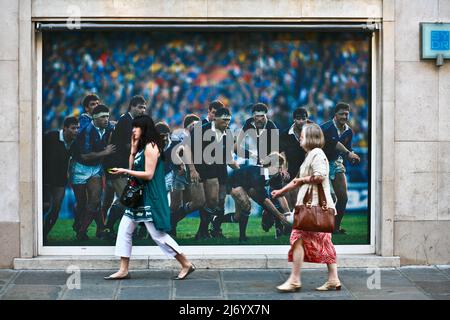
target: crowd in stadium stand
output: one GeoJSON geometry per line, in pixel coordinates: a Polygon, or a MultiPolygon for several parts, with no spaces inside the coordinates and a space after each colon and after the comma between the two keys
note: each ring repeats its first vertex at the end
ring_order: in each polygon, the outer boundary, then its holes
{"type": "Polygon", "coordinates": [[[363,35],[313,33],[309,34],[278,33],[148,33],[144,32],[110,33],[73,33],[69,38],[66,34],[52,33],[44,37],[43,90],[43,131],[60,128],[65,116],[83,114],[81,99],[89,92],[96,93],[111,110],[111,120],[117,120],[126,110],[129,99],[134,95],[143,95],[149,103],[149,109],[152,116],[158,120],[165,120],[173,130],[180,126],[185,115],[192,112],[204,117],[208,102],[220,98],[232,111],[231,130],[241,129],[244,121],[251,116],[249,105],[256,102],[263,102],[269,106],[269,116],[281,130],[292,124],[292,110],[299,106],[309,105],[310,119],[320,124],[332,118],[331,110],[337,101],[349,102],[352,108],[350,124],[355,133],[353,147],[367,149],[369,131],[369,75],[370,61],[369,42],[363,35]]]}
{"type": "MultiPolygon", "coordinates": [[[[43,132],[61,128],[67,116],[79,117],[83,113],[82,100],[89,93],[95,93],[111,112],[110,121],[117,121],[121,115],[126,112],[131,98],[137,95],[143,96],[148,103],[147,111],[156,121],[165,120],[172,130],[181,128],[184,116],[192,112],[205,119],[210,101],[220,99],[230,110],[232,115],[230,127],[235,133],[244,127],[245,121],[252,116],[251,108],[255,103],[262,102],[269,107],[268,116],[281,131],[289,128],[293,121],[293,110],[301,106],[308,108],[309,119],[320,125],[332,119],[334,106],[341,101],[351,104],[350,125],[353,130],[352,147],[362,160],[357,165],[347,166],[349,189],[358,190],[368,188],[370,167],[369,137],[370,133],[370,40],[364,34],[322,33],[259,33],[251,32],[229,33],[208,32],[204,33],[136,32],[73,32],[69,33],[45,33],[43,39],[43,75],[42,98],[43,132]]],[[[74,213],[75,195],[69,190],[63,211],[68,216],[74,213]]],[[[54,167],[49,162],[47,172],[51,177],[54,167]]],[[[53,134],[54,141],[60,142],[60,134],[53,134]]],[[[50,146],[44,142],[44,149],[50,146]]]]}

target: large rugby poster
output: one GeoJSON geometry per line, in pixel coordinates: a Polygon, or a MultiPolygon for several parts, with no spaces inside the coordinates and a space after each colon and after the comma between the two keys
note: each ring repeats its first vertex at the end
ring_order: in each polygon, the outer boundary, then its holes
{"type": "MultiPolygon", "coordinates": [[[[165,180],[172,221],[172,235],[180,245],[285,245],[289,243],[290,227],[288,218],[296,201],[296,195],[292,193],[276,199],[271,198],[271,191],[281,188],[296,176],[305,156],[299,141],[302,127],[312,121],[321,126],[326,139],[335,139],[335,149],[326,151],[330,166],[329,176],[338,213],[336,229],[332,236],[334,244],[369,244],[370,235],[371,81],[371,35],[363,33],[289,32],[51,32],[43,34],[42,129],[42,183],[43,197],[41,234],[44,246],[113,246],[124,207],[119,200],[124,179],[119,180],[107,172],[112,167],[127,166],[132,119],[142,114],[150,115],[166,140],[165,180]],[[212,163],[203,157],[206,149],[202,128],[214,129],[216,141],[226,141],[231,159],[227,162],[212,163]],[[197,141],[191,137],[200,135],[200,144],[193,146],[185,142],[197,141]],[[192,154],[192,163],[186,163],[186,147],[192,154]],[[177,158],[172,157],[177,146],[182,146],[177,158]]],[[[154,245],[144,227],[138,227],[133,236],[134,245],[154,245]]]]}

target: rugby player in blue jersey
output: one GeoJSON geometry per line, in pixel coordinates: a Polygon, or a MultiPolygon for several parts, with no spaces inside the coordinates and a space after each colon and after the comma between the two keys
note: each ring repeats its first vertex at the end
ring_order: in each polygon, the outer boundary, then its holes
{"type": "Polygon", "coordinates": [[[352,145],[353,131],[348,124],[350,112],[350,105],[344,102],[340,102],[335,105],[333,119],[321,125],[322,130],[325,138],[325,145],[323,149],[329,161],[330,168],[329,175],[336,200],[336,209],[337,211],[334,234],[346,234],[346,230],[341,228],[342,220],[345,212],[348,199],[347,192],[347,186],[346,171],[344,163],[345,158],[352,164],[358,164],[361,158],[353,152],[352,145]]]}
{"type": "Polygon", "coordinates": [[[104,173],[103,162],[104,158],[116,152],[116,146],[109,143],[109,139],[113,129],[109,122],[110,113],[108,108],[104,105],[99,104],[92,110],[92,121],[82,129],[80,131],[70,148],[70,152],[73,160],[70,170],[71,181],[76,200],[74,230],[77,234],[77,240],[88,240],[87,231],[89,226],[94,218],[97,225],[97,230],[96,235],[100,238],[104,232],[105,226],[100,210],[102,190],[102,184],[104,173]]]}

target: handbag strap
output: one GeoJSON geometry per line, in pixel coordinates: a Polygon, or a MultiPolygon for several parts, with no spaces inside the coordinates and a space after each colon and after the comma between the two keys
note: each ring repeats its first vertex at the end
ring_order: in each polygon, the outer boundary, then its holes
{"type": "MultiPolygon", "coordinates": [[[[328,207],[326,198],[322,183],[319,183],[317,186],[318,190],[318,194],[319,204],[321,207],[326,209],[328,207]]],[[[313,191],[313,184],[311,184],[308,188],[308,189],[303,199],[303,204],[308,205],[306,204],[310,205],[312,203],[313,191]]]]}
{"type": "Polygon", "coordinates": [[[328,207],[327,204],[327,202],[323,187],[322,182],[318,184],[318,188],[319,204],[323,209],[328,207]]]}
{"type": "Polygon", "coordinates": [[[312,201],[313,193],[313,185],[310,185],[307,190],[305,195],[303,199],[303,204],[306,205],[311,205],[312,201]]]}

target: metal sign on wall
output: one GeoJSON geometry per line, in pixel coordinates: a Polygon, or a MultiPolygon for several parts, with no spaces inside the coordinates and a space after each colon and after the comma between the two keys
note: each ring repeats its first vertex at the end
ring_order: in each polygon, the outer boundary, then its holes
{"type": "Polygon", "coordinates": [[[437,59],[437,65],[439,66],[443,64],[443,59],[450,59],[450,23],[420,23],[420,38],[421,44],[420,48],[421,52],[420,53],[421,59],[437,59]]]}

